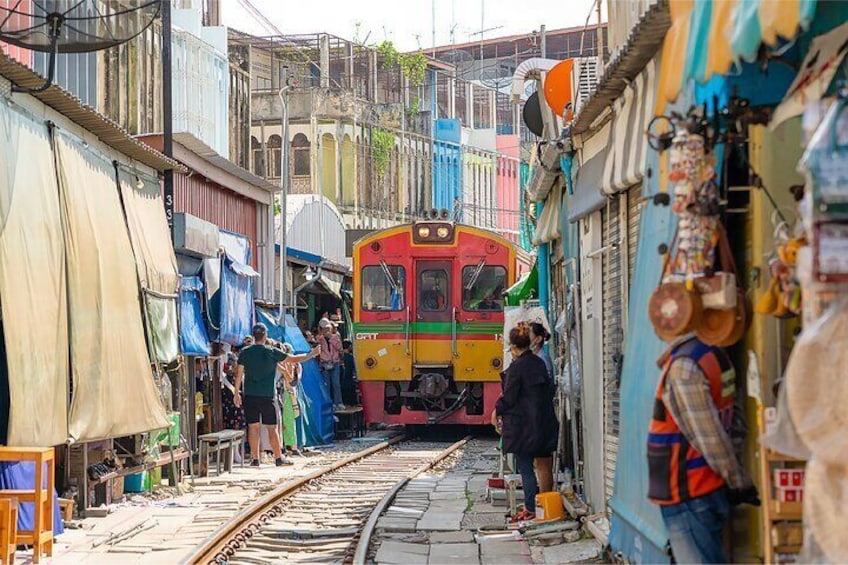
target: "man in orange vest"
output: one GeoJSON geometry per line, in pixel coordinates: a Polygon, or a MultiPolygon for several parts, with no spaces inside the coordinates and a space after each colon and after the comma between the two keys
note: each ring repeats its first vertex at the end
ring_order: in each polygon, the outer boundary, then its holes
{"type": "Polygon", "coordinates": [[[722,348],[706,345],[689,334],[672,342],[658,362],[662,372],[656,393],[652,419],[650,424],[647,451],[649,470],[649,499],[659,506],[668,531],[672,553],[677,563],[727,563],[722,546],[722,534],[730,515],[731,505],[745,503],[760,505],[757,490],[735,456],[729,433],[732,422],[736,375],[732,364],[722,348]]]}

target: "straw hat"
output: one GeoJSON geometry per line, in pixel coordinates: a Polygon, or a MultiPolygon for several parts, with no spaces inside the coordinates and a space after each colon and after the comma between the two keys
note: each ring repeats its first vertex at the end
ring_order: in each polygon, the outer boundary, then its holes
{"type": "Polygon", "coordinates": [[[816,542],[830,563],[848,563],[848,510],[848,466],[838,466],[828,465],[814,459],[807,463],[805,478],[804,513],[805,526],[811,530],[816,542]]]}
{"type": "Polygon", "coordinates": [[[800,438],[820,462],[848,467],[848,416],[845,403],[848,398],[848,304],[844,303],[835,306],[814,324],[803,332],[793,348],[785,373],[787,399],[790,415],[800,438]]]}

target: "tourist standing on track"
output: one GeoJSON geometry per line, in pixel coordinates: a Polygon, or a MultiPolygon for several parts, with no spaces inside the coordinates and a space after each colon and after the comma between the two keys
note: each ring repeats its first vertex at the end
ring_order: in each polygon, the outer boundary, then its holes
{"type": "Polygon", "coordinates": [[[319,322],[319,328],[323,335],[319,338],[320,352],[320,365],[324,382],[331,394],[335,410],[343,410],[345,407],[342,400],[340,379],[341,365],[342,342],[335,325],[329,318],[322,318],[319,322]]]}
{"type": "Polygon", "coordinates": [[[299,363],[315,357],[318,352],[314,350],[308,354],[296,355],[288,355],[280,349],[276,349],[267,344],[267,328],[262,322],[253,326],[252,334],[256,344],[245,348],[240,352],[234,386],[236,391],[234,398],[236,406],[243,406],[248,429],[248,438],[252,457],[251,466],[258,467],[260,463],[260,427],[265,426],[277,466],[283,465],[284,461],[277,427],[278,423],[277,412],[275,404],[277,363],[284,361],[292,363],[299,363]],[[244,399],[239,393],[244,381],[244,399]]]}
{"type": "Polygon", "coordinates": [[[530,326],[523,321],[509,332],[509,343],[513,359],[505,374],[503,395],[496,401],[495,416],[502,419],[503,452],[514,453],[519,472],[521,476],[524,495],[524,510],[517,517],[518,521],[535,518],[535,497],[538,492],[538,483],[534,468],[534,459],[549,457],[556,448],[559,426],[554,409],[552,391],[544,362],[531,351],[530,326]]]}

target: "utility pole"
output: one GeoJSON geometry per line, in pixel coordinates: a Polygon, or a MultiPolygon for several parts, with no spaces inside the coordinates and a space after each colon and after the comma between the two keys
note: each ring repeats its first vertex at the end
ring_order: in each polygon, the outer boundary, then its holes
{"type": "MultiPolygon", "coordinates": [[[[163,123],[163,152],[166,157],[173,159],[172,90],[172,39],[171,0],[167,0],[161,3],[162,31],[162,51],[163,79],[162,83],[163,123]]],[[[174,173],[173,169],[164,170],[164,202],[167,221],[173,238],[174,200],[174,173]]]]}
{"type": "Polygon", "coordinates": [[[432,47],[433,51],[432,54],[435,59],[436,53],[436,0],[432,0],[431,4],[432,12],[431,16],[432,18],[432,47]]]}
{"type": "Polygon", "coordinates": [[[547,58],[546,43],[546,27],[544,24],[540,26],[540,38],[541,58],[547,58]]]}
{"type": "Polygon", "coordinates": [[[289,171],[289,150],[290,146],[289,137],[288,95],[289,85],[288,67],[283,67],[281,79],[283,83],[278,93],[281,103],[282,164],[281,162],[280,193],[280,283],[279,311],[280,325],[285,327],[288,295],[286,271],[287,271],[287,239],[286,234],[287,224],[287,197],[289,193],[290,176],[289,171]]]}
{"type": "Polygon", "coordinates": [[[604,58],[603,56],[604,50],[603,31],[601,26],[602,14],[601,0],[596,1],[597,11],[597,47],[597,56],[598,60],[596,77],[597,76],[599,81],[603,73],[602,72],[604,65],[604,58]]]}

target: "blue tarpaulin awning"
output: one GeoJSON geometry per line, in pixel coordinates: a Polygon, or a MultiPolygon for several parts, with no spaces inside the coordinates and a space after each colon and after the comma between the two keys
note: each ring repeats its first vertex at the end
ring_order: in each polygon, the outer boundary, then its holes
{"type": "Polygon", "coordinates": [[[255,278],[259,275],[250,266],[241,263],[228,256],[223,256],[221,264],[220,288],[216,296],[217,300],[211,301],[218,309],[218,341],[235,345],[241,344],[245,336],[249,335],[252,329],[254,312],[253,297],[253,287],[255,278]]]}
{"type": "MultiPolygon", "coordinates": [[[[312,359],[301,364],[302,369],[301,380],[297,389],[297,393],[301,416],[296,421],[300,445],[307,446],[327,445],[333,442],[334,432],[333,408],[330,392],[325,384],[316,360],[312,359]]],[[[285,328],[279,326],[276,312],[256,306],[256,320],[265,324],[268,328],[268,336],[272,339],[291,344],[296,354],[308,353],[311,349],[302,332],[291,315],[287,315],[285,328]]]]}
{"type": "Polygon", "coordinates": [[[203,284],[199,277],[185,277],[181,279],[180,294],[180,339],[181,351],[184,355],[197,356],[207,356],[211,354],[208,335],[205,326],[201,309],[201,298],[203,290],[203,284]]]}

